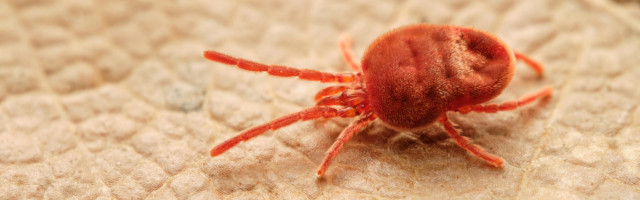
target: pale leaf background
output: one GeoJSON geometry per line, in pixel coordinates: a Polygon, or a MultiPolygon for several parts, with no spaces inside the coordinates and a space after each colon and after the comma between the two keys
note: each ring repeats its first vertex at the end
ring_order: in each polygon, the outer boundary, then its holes
{"type": "Polygon", "coordinates": [[[428,1],[410,0],[368,1],[292,1],[266,0],[217,1],[195,0],[167,1],[91,0],[8,0],[0,2],[0,199],[395,199],[543,199],[640,199],[640,3],[636,1],[574,0],[508,1],[428,1]],[[251,140],[216,158],[209,158],[208,149],[246,128],[313,104],[312,95],[324,84],[269,77],[206,61],[202,56],[202,50],[211,49],[262,62],[343,73],[349,69],[339,56],[337,41],[342,33],[353,35],[355,55],[360,57],[370,42],[379,35],[395,27],[416,23],[451,24],[474,27],[494,33],[514,48],[544,63],[548,69],[541,79],[519,62],[514,80],[496,102],[511,100],[549,84],[555,89],[554,97],[514,111],[495,114],[450,114],[452,119],[472,142],[505,159],[504,169],[494,169],[454,145],[438,124],[416,133],[394,131],[375,121],[348,143],[322,179],[316,179],[314,173],[328,147],[350,119],[323,120],[299,123],[251,140]]]}

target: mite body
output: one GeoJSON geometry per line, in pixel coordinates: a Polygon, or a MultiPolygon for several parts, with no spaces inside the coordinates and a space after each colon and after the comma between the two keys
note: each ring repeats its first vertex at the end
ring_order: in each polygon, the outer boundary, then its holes
{"type": "Polygon", "coordinates": [[[539,74],[543,73],[542,65],[522,54],[515,52],[494,36],[486,32],[464,27],[441,25],[418,24],[398,28],[380,36],[369,46],[359,64],[354,58],[350,50],[350,40],[345,37],[340,41],[340,49],[345,60],[356,73],[335,74],[275,65],[266,65],[212,51],[205,51],[204,56],[213,61],[236,66],[249,71],[266,71],[271,75],[285,77],[297,77],[304,80],[318,81],[339,84],[322,89],[315,95],[316,105],[249,129],[238,135],[225,141],[211,150],[211,156],[219,155],[240,142],[248,140],[269,130],[275,130],[301,120],[340,117],[358,117],[337,137],[315,175],[322,176],[332,159],[352,136],[373,120],[377,119],[394,128],[404,130],[418,130],[437,121],[443,124],[446,131],[456,142],[459,146],[496,167],[502,167],[503,161],[500,157],[484,152],[482,148],[472,144],[455,130],[445,114],[449,111],[467,113],[472,111],[490,113],[515,109],[552,94],[552,89],[547,87],[517,100],[496,104],[482,105],[501,93],[513,77],[516,58],[522,60],[539,74]]]}

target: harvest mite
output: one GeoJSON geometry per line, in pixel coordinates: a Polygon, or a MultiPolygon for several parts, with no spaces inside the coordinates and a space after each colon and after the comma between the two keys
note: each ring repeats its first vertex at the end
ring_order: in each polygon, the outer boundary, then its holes
{"type": "Polygon", "coordinates": [[[205,51],[203,56],[212,61],[235,66],[245,70],[257,72],[266,72],[272,76],[291,77],[297,76],[299,79],[339,84],[320,90],[315,96],[316,105],[281,117],[269,122],[246,130],[214,147],[210,152],[211,156],[217,156],[239,143],[250,139],[270,130],[275,130],[301,120],[340,117],[357,117],[357,119],[344,129],[330,148],[316,174],[318,178],[322,176],[333,158],[337,155],[343,145],[372,120],[379,119],[387,125],[400,130],[418,130],[437,121],[443,124],[446,131],[460,147],[496,167],[500,167],[504,164],[502,158],[485,152],[481,147],[472,144],[456,130],[445,114],[450,111],[463,113],[474,112],[494,113],[498,111],[513,110],[543,97],[550,96],[552,92],[551,87],[545,87],[518,100],[495,104],[483,104],[500,94],[512,79],[516,59],[522,60],[540,75],[544,72],[542,65],[522,54],[512,50],[500,40],[489,33],[471,28],[445,25],[416,24],[395,29],[377,38],[367,49],[360,63],[355,60],[350,49],[350,39],[344,36],[339,43],[343,58],[356,73],[343,73],[335,74],[306,69],[299,69],[277,65],[268,65],[234,57],[213,51],[205,51]]]}

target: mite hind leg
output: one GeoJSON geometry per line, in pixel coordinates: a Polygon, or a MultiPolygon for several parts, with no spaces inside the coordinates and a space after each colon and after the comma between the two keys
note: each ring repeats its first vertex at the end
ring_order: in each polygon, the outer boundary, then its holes
{"type": "Polygon", "coordinates": [[[482,159],[492,165],[496,167],[502,167],[503,163],[504,163],[503,159],[497,156],[484,152],[484,149],[476,145],[470,144],[468,139],[463,136],[461,136],[458,132],[453,126],[445,115],[438,120],[443,124],[445,129],[450,137],[453,138],[458,145],[472,154],[482,159]]]}
{"type": "Polygon", "coordinates": [[[531,103],[537,100],[551,95],[553,91],[551,87],[545,87],[535,92],[528,94],[515,101],[509,101],[498,104],[477,105],[469,106],[464,106],[457,109],[457,111],[464,114],[472,111],[477,112],[490,113],[494,113],[498,111],[504,111],[513,110],[517,108],[517,107],[521,107],[531,103]]]}
{"type": "Polygon", "coordinates": [[[520,53],[521,52],[514,51],[514,52],[516,59],[524,61],[528,66],[538,73],[538,75],[542,75],[544,71],[544,68],[542,64],[532,59],[524,54],[520,53]]]}

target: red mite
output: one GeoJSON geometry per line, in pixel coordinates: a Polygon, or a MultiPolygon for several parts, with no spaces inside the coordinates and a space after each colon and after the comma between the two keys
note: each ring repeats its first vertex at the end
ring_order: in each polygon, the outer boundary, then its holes
{"type": "Polygon", "coordinates": [[[340,84],[322,89],[315,96],[316,105],[281,117],[267,123],[251,128],[213,148],[210,152],[211,156],[216,156],[226,151],[237,144],[262,134],[269,130],[275,130],[301,120],[340,117],[356,117],[358,118],[343,130],[329,150],[317,172],[318,177],[322,177],[332,158],[337,155],[343,145],[368,123],[377,118],[387,125],[400,130],[418,130],[437,121],[443,124],[446,131],[460,147],[496,167],[500,167],[504,164],[502,158],[485,152],[481,147],[469,143],[467,139],[459,134],[445,114],[449,111],[464,113],[475,112],[494,113],[498,111],[513,110],[543,97],[551,95],[552,89],[547,87],[519,99],[498,104],[483,104],[500,94],[512,79],[516,59],[522,60],[540,75],[544,72],[542,65],[524,55],[512,50],[496,37],[486,32],[470,28],[445,25],[416,24],[403,27],[393,30],[377,38],[367,49],[360,64],[355,61],[350,50],[350,39],[344,36],[340,42],[340,48],[344,59],[356,73],[347,73],[335,74],[306,69],[299,69],[277,65],[267,65],[233,57],[213,51],[204,51],[204,57],[215,62],[236,66],[244,70],[267,73],[274,76],[289,77],[297,76],[299,79],[340,84]]]}

